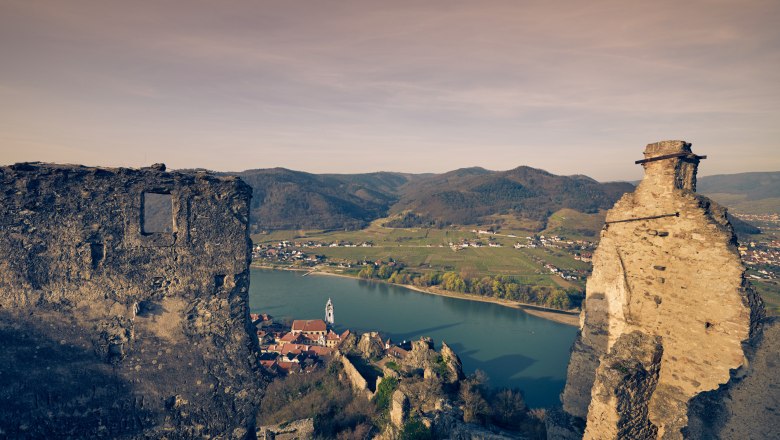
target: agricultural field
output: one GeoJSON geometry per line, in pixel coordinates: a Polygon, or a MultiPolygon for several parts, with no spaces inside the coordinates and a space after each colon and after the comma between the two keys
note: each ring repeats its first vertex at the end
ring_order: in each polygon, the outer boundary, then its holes
{"type": "Polygon", "coordinates": [[[367,228],[357,231],[277,231],[267,234],[253,235],[254,244],[273,245],[282,241],[323,243],[322,247],[299,247],[308,254],[324,255],[329,263],[359,264],[365,261],[396,261],[402,263],[408,270],[420,273],[453,271],[472,278],[502,275],[512,276],[524,284],[554,286],[582,290],[584,286],[584,276],[589,270],[589,264],[576,260],[564,250],[544,247],[515,249],[515,243],[527,243],[533,234],[528,231],[502,231],[497,234],[481,234],[468,227],[439,229],[435,228],[384,228],[381,221],[376,221],[367,228]],[[544,267],[546,263],[567,271],[577,271],[581,273],[580,280],[565,280],[544,267]],[[454,250],[449,244],[479,243],[482,247],[467,247],[454,250]],[[337,247],[328,247],[329,243],[342,243],[337,247]],[[488,243],[499,244],[502,247],[491,247],[488,243]],[[364,243],[371,243],[370,247],[360,246],[364,243]],[[347,248],[346,244],[355,244],[347,248]]]}

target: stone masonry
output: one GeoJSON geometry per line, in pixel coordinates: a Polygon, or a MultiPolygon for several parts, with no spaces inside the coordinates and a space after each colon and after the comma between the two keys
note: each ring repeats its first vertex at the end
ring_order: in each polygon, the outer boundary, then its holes
{"type": "Polygon", "coordinates": [[[697,165],[702,157],[693,154],[689,142],[666,141],[648,145],[644,154],[645,177],[634,192],[624,195],[608,213],[598,249],[594,255],[592,276],[587,282],[585,307],[581,319],[581,332],[573,347],[566,386],[562,398],[566,413],[586,421],[584,439],[681,439],[688,424],[689,405],[697,395],[715,390],[733,380],[748,364],[746,347],[760,335],[763,318],[763,304],[746,282],[733,231],[722,208],[704,197],[695,194],[697,165]]]}
{"type": "Polygon", "coordinates": [[[165,172],[164,164],[138,170],[25,163],[0,168],[0,338],[0,438],[236,438],[254,438],[255,418],[262,385],[248,309],[250,247],[248,217],[251,189],[239,179],[202,173],[165,172]]]}

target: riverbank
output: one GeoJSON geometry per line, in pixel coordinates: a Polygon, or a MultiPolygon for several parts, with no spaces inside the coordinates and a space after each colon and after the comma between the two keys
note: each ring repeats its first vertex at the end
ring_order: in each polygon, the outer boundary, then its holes
{"type": "MultiPolygon", "coordinates": [[[[404,287],[408,289],[423,293],[467,300],[497,304],[506,307],[523,310],[524,312],[534,316],[567,325],[578,327],[580,322],[579,312],[564,311],[531,304],[497,298],[487,297],[462,293],[448,291],[431,287],[427,288],[412,285],[388,283],[387,281],[374,279],[366,281],[379,282],[404,287]]],[[[304,269],[294,268],[281,268],[272,266],[252,265],[252,268],[306,272],[306,275],[317,275],[332,276],[356,279],[360,279],[358,277],[346,274],[308,268],[304,269]]]]}

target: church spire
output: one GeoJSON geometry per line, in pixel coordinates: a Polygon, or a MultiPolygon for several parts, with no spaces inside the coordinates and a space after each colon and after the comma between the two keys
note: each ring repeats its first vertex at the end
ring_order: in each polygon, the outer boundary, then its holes
{"type": "Polygon", "coordinates": [[[326,304],[325,311],[325,320],[327,324],[332,325],[334,324],[334,310],[332,302],[330,298],[329,298],[326,304]]]}

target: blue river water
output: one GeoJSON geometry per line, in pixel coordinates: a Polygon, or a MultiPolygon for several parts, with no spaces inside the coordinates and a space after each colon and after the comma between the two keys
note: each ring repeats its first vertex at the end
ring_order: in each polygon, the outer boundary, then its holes
{"type": "Polygon", "coordinates": [[[443,339],[460,357],[467,375],[479,368],[488,374],[490,386],[520,388],[529,406],[540,407],[551,406],[557,403],[564,384],[570,348],[576,335],[576,328],[529,315],[520,310],[494,304],[432,295],[389,284],[340,277],[317,275],[303,276],[302,272],[251,269],[250,307],[253,313],[268,313],[277,318],[302,319],[323,319],[326,301],[331,297],[334,305],[336,330],[350,329],[357,332],[377,331],[397,342],[428,336],[433,338],[437,349],[443,339]]]}

